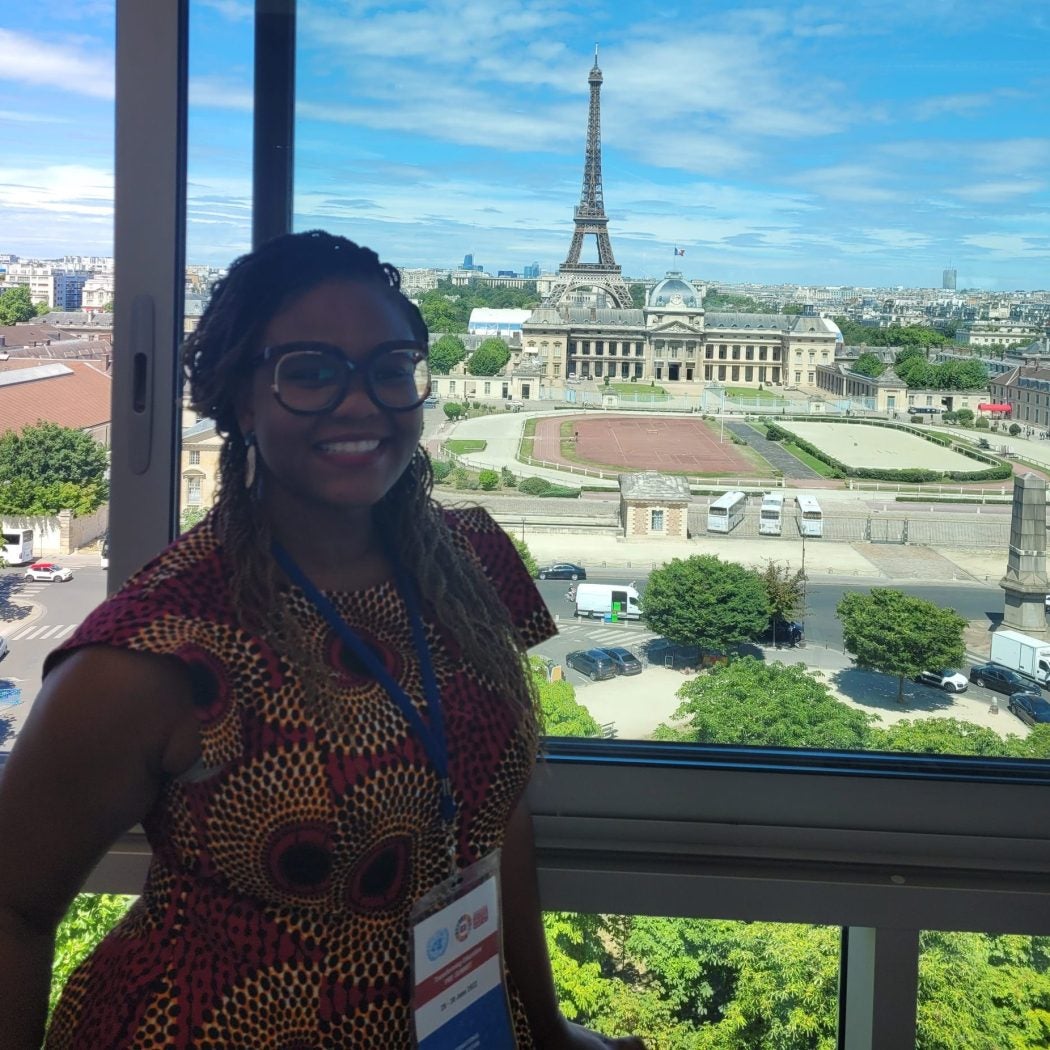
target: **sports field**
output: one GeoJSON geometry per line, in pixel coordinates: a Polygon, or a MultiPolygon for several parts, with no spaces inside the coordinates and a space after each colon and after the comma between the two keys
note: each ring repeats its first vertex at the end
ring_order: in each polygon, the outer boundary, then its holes
{"type": "Polygon", "coordinates": [[[730,441],[728,433],[719,442],[719,429],[695,416],[679,417],[624,415],[603,412],[569,417],[573,442],[571,461],[561,455],[562,427],[567,421],[565,416],[540,418],[537,422],[534,443],[534,455],[541,460],[637,470],[659,470],[664,472],[718,474],[741,476],[758,473],[754,462],[730,441]]]}
{"type": "Polygon", "coordinates": [[[973,471],[981,469],[983,464],[905,431],[893,428],[829,422],[814,423],[793,421],[784,424],[785,429],[821,449],[847,466],[897,469],[918,468],[947,471],[973,471]]]}

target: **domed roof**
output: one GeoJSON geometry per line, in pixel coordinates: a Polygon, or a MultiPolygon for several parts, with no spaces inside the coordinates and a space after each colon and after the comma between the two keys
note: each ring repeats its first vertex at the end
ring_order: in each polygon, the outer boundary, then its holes
{"type": "Polygon", "coordinates": [[[676,271],[668,271],[665,278],[656,284],[650,293],[648,303],[649,308],[666,309],[679,309],[688,308],[697,309],[700,305],[700,298],[693,286],[683,278],[681,273],[676,271]]]}

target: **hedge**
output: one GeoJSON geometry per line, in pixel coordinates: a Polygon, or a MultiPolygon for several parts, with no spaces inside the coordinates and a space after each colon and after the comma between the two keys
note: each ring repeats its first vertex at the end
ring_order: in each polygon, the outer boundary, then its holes
{"type": "Polygon", "coordinates": [[[439,483],[445,481],[448,477],[452,470],[452,465],[449,461],[436,460],[432,460],[431,464],[435,482],[439,483]]]}

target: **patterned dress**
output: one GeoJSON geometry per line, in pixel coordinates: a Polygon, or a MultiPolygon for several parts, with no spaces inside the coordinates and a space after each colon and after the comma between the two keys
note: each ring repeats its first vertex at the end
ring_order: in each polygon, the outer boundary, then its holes
{"type": "MultiPolygon", "coordinates": [[[[316,717],[305,703],[299,662],[244,630],[229,604],[227,566],[210,518],[172,545],[98,608],[49,662],[72,649],[97,644],[173,656],[189,671],[200,728],[202,757],[188,773],[167,783],[144,823],[153,856],[145,889],[126,916],[70,978],[50,1027],[46,1046],[52,1050],[177,1047],[309,1050],[322,1047],[393,1048],[411,1046],[408,917],[413,902],[448,874],[448,834],[440,823],[438,782],[421,744],[392,700],[369,676],[297,589],[287,594],[318,653],[339,673],[335,683],[353,716],[341,730],[316,717]]],[[[536,749],[535,729],[460,658],[459,646],[425,606],[424,619],[444,711],[458,815],[456,852],[461,866],[500,846],[507,822],[530,776],[536,749]]],[[[556,629],[513,545],[483,510],[445,514],[466,557],[478,558],[511,614],[525,647],[549,638],[556,629]]],[[[353,593],[328,593],[344,618],[381,659],[428,719],[407,613],[393,584],[384,583],[353,593]]],[[[512,976],[507,976],[519,1046],[533,1044],[512,976]]]]}

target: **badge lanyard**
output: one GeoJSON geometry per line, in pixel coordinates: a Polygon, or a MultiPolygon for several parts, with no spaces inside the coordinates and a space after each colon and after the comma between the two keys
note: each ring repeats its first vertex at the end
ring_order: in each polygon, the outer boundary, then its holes
{"type": "Polygon", "coordinates": [[[421,742],[439,778],[441,794],[440,801],[441,817],[451,832],[457,811],[449,774],[448,752],[439,690],[425,633],[419,600],[414,587],[393,557],[397,589],[406,607],[414,645],[419,662],[429,715],[429,725],[422,718],[412,700],[375,654],[350,627],[327,596],[309,580],[284,547],[274,540],[271,547],[273,557],[288,577],[306,596],[348,649],[354,652],[398,707],[421,742]]]}

